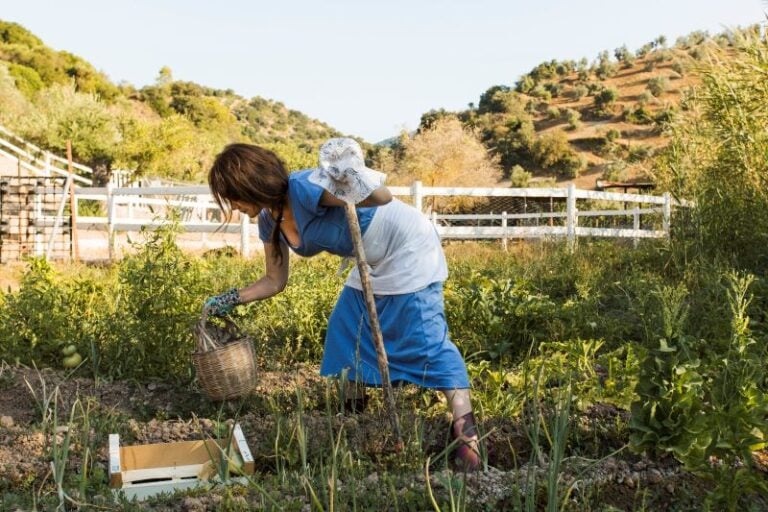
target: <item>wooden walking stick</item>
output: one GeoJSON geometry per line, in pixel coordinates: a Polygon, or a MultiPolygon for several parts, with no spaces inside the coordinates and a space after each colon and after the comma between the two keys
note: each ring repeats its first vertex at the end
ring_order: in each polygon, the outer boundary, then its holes
{"type": "Polygon", "coordinates": [[[70,186],[69,190],[70,200],[71,228],[71,251],[72,257],[75,262],[79,262],[80,258],[79,251],[79,243],[77,227],[77,201],[75,197],[75,189],[72,150],[71,140],[67,140],[66,147],[68,167],[68,171],[70,175],[70,186]]]}
{"type": "Polygon", "coordinates": [[[362,241],[362,237],[357,215],[354,204],[346,203],[345,211],[351,234],[356,257],[356,262],[360,276],[367,309],[369,315],[372,338],[376,349],[378,365],[380,373],[385,403],[396,438],[396,449],[399,451],[403,449],[403,443],[399,420],[397,413],[392,386],[390,381],[387,357],[377,313],[362,241]]]}

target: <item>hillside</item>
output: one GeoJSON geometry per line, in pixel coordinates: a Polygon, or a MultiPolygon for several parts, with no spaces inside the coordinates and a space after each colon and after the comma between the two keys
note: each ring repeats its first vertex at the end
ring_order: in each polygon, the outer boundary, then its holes
{"type": "MultiPolygon", "coordinates": [[[[707,57],[708,48],[731,46],[733,34],[711,35],[696,31],[670,45],[662,35],[635,51],[622,47],[600,53],[593,61],[553,60],[539,64],[513,84],[494,85],[481,94],[478,102],[459,112],[436,110],[425,113],[416,134],[403,134],[367,148],[372,166],[392,174],[393,181],[407,183],[429,171],[436,175],[456,162],[435,158],[434,170],[420,169],[412,142],[446,118],[458,119],[465,130],[482,142],[488,154],[488,166],[499,170],[480,176],[480,164],[459,164],[460,183],[442,175],[439,181],[452,184],[521,186],[574,182],[581,188],[594,188],[597,179],[619,182],[646,180],[655,154],[668,143],[663,127],[674,117],[688,91],[700,81],[698,67],[707,57]]],[[[108,172],[112,168],[134,169],[140,175],[156,175],[200,182],[217,151],[227,142],[244,141],[265,145],[276,151],[292,170],[317,164],[316,148],[327,138],[341,135],[333,128],[275,101],[258,97],[247,99],[233,92],[175,79],[169,67],[160,69],[155,84],[138,88],[126,83],[116,84],[79,56],[49,48],[42,40],[19,25],[0,21],[0,123],[44,148],[63,154],[67,139],[72,140],[75,160],[108,172]]],[[[426,155],[439,150],[439,137],[432,136],[434,147],[421,145],[426,155]]],[[[459,146],[466,149],[472,143],[465,138],[459,146]]]]}
{"type": "MultiPolygon", "coordinates": [[[[699,69],[712,47],[729,48],[733,42],[733,33],[726,33],[714,36],[698,31],[679,39],[670,46],[662,35],[634,52],[624,46],[611,51],[602,51],[591,64],[585,57],[579,61],[550,61],[539,64],[513,84],[494,85],[481,94],[478,104],[470,103],[468,109],[456,112],[434,110],[423,114],[417,135],[432,129],[444,118],[457,118],[481,140],[500,166],[504,184],[523,186],[536,183],[575,183],[581,188],[594,188],[598,179],[616,182],[648,181],[653,158],[668,142],[664,128],[680,109],[686,95],[700,82],[699,69]]],[[[396,142],[392,154],[399,155],[396,142]]]]}
{"type": "Polygon", "coordinates": [[[227,142],[242,141],[263,144],[277,151],[291,168],[314,165],[317,146],[328,138],[341,135],[335,129],[279,102],[259,97],[245,98],[230,90],[217,90],[195,83],[175,80],[169,67],[160,70],[155,84],[138,89],[130,84],[114,84],[107,76],[85,60],[68,52],[51,49],[41,39],[18,24],[0,21],[0,123],[44,148],[62,154],[68,139],[73,140],[74,159],[89,166],[136,169],[139,174],[150,174],[199,182],[218,149],[227,142]]]}

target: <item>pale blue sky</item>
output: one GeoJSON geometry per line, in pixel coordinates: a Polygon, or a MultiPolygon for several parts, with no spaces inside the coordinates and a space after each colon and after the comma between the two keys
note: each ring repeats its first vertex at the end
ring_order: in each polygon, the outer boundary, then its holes
{"type": "Polygon", "coordinates": [[[433,108],[462,109],[493,84],[511,84],[543,60],[588,58],[591,62],[601,50],[627,45],[632,51],[662,34],[670,41],[697,29],[717,33],[726,28],[764,22],[767,4],[760,0],[582,0],[517,1],[485,0],[393,0],[374,2],[343,0],[200,1],[128,0],[117,2],[106,0],[6,0],[0,11],[0,19],[23,24],[55,49],[69,51],[86,59],[116,82],[127,81],[138,87],[153,83],[161,66],[169,65],[175,78],[234,91],[246,97],[259,96],[280,101],[342,131],[374,142],[417,127],[421,114],[433,108]]]}

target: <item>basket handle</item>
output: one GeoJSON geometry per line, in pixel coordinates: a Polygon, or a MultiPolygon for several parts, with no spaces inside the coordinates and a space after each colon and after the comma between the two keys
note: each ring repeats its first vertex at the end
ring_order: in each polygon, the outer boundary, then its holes
{"type": "MultiPolygon", "coordinates": [[[[217,349],[221,347],[221,344],[216,340],[209,336],[206,326],[208,323],[208,317],[204,316],[196,324],[195,329],[197,333],[198,349],[205,352],[217,349]]],[[[243,333],[234,321],[224,315],[223,317],[218,317],[224,324],[224,329],[232,340],[236,340],[243,337],[243,333]]]]}

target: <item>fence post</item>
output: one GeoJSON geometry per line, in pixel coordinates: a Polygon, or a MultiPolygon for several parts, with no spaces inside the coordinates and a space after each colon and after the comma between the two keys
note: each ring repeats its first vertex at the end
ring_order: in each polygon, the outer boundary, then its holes
{"type": "Polygon", "coordinates": [[[245,214],[241,213],[241,255],[245,258],[249,257],[250,248],[249,239],[249,216],[245,214]]]}
{"type": "Polygon", "coordinates": [[[107,224],[108,242],[108,254],[110,260],[114,260],[115,254],[115,234],[114,230],[115,220],[115,196],[113,192],[113,185],[111,181],[106,184],[107,192],[107,212],[108,220],[107,224]]]}
{"type": "Polygon", "coordinates": [[[669,192],[665,192],[663,196],[664,197],[663,212],[663,229],[666,235],[668,239],[670,235],[671,213],[671,195],[669,192]]]}
{"type": "Polygon", "coordinates": [[[418,180],[413,182],[411,189],[411,194],[414,206],[417,210],[421,212],[423,211],[422,204],[423,199],[422,190],[422,182],[418,180]]]}
{"type": "MultiPolygon", "coordinates": [[[[198,205],[196,209],[197,220],[201,223],[207,222],[207,195],[197,195],[197,201],[198,205]]],[[[207,246],[208,238],[208,234],[206,231],[202,231],[201,236],[201,241],[204,248],[208,247],[207,246]]]]}
{"type": "Polygon", "coordinates": [[[43,158],[44,162],[45,176],[50,177],[52,173],[51,172],[51,154],[47,152],[45,152],[43,158]]]}
{"type": "Polygon", "coordinates": [[[572,183],[568,185],[567,194],[567,213],[566,217],[567,229],[567,236],[568,244],[571,249],[575,248],[577,218],[576,201],[576,186],[572,183]]]}
{"type": "MultiPolygon", "coordinates": [[[[636,232],[640,230],[640,210],[639,206],[635,206],[633,210],[633,228],[636,232]]],[[[633,238],[633,248],[637,248],[639,243],[639,239],[636,235],[633,238]]]]}
{"type": "Polygon", "coordinates": [[[43,213],[42,205],[43,197],[45,193],[45,189],[40,180],[38,180],[35,186],[34,209],[35,229],[34,240],[35,252],[35,256],[39,257],[44,255],[42,238],[44,233],[40,230],[44,230],[44,225],[42,225],[43,213]]]}
{"type": "Polygon", "coordinates": [[[62,198],[57,210],[57,212],[48,242],[46,253],[46,259],[51,259],[53,250],[55,245],[55,237],[57,236],[59,227],[63,222],[64,209],[68,198],[68,193],[71,193],[71,188],[70,186],[73,180],[71,173],[66,179],[62,193],[62,198]]]}
{"type": "Polygon", "coordinates": [[[502,247],[505,252],[507,251],[507,228],[508,224],[507,211],[503,211],[501,220],[502,222],[502,247]]]}

